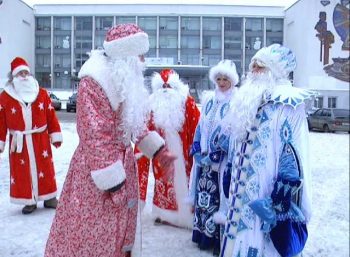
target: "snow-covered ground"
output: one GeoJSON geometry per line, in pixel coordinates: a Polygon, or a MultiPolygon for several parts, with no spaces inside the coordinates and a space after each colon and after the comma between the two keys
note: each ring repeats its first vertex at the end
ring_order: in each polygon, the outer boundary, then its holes
{"type": "MultiPolygon", "coordinates": [[[[313,183],[314,213],[309,228],[309,239],[304,252],[304,256],[321,257],[349,257],[349,134],[330,134],[314,132],[310,134],[312,173],[313,183]]],[[[19,257],[42,257],[55,210],[43,209],[40,202],[39,209],[30,215],[21,215],[22,206],[11,204],[9,200],[9,169],[7,153],[0,155],[0,257],[14,256],[19,257]]],[[[213,255],[208,252],[201,252],[191,241],[191,231],[162,225],[155,226],[151,218],[151,202],[152,190],[149,190],[148,200],[142,216],[142,257],[208,257],[213,255]]],[[[56,174],[59,190],[62,188],[71,157],[78,143],[78,139],[74,123],[61,123],[65,142],[60,149],[53,149],[56,169],[56,174]]]]}

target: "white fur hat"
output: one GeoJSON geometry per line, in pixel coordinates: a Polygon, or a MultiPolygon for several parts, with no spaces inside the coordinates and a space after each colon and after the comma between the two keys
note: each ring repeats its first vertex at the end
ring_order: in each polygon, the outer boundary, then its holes
{"type": "Polygon", "coordinates": [[[237,85],[239,81],[239,77],[237,73],[235,64],[233,61],[225,59],[225,60],[220,61],[217,65],[212,67],[209,72],[209,77],[212,82],[216,84],[216,77],[220,74],[228,77],[228,78],[231,82],[233,87],[234,86],[237,85]]]}
{"type": "Polygon", "coordinates": [[[164,69],[159,73],[155,72],[152,77],[152,91],[154,92],[163,87],[164,84],[167,84],[172,88],[186,95],[189,93],[189,88],[187,84],[183,83],[179,77],[179,74],[174,71],[175,70],[169,69],[164,69]]]}
{"type": "Polygon", "coordinates": [[[282,46],[278,44],[273,44],[267,47],[264,47],[257,52],[253,57],[249,66],[250,71],[254,62],[258,62],[262,66],[269,68],[273,74],[277,78],[287,78],[290,72],[294,71],[296,67],[296,58],[293,52],[289,48],[282,46]]]}

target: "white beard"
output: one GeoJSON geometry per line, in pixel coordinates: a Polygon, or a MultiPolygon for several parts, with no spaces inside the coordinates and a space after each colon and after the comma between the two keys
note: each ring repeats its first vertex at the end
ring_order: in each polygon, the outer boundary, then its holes
{"type": "Polygon", "coordinates": [[[35,101],[38,95],[39,91],[39,86],[37,80],[32,76],[28,76],[25,78],[19,77],[15,77],[13,80],[13,85],[16,92],[20,99],[21,99],[26,103],[31,103],[35,101]]]}
{"type": "Polygon", "coordinates": [[[274,80],[272,76],[271,72],[266,72],[262,74],[257,74],[249,73],[246,80],[244,81],[242,85],[234,95],[231,102],[231,107],[230,112],[228,118],[230,121],[230,125],[233,138],[241,140],[245,137],[247,130],[249,130],[253,123],[256,118],[257,111],[259,107],[263,102],[266,97],[271,94],[275,84],[274,80]]]}
{"type": "Polygon", "coordinates": [[[187,98],[188,97],[178,92],[174,89],[169,88],[165,89],[161,88],[163,89],[159,89],[150,96],[150,107],[153,113],[154,122],[157,127],[167,130],[170,129],[179,132],[182,130],[183,125],[185,118],[185,103],[187,98]]]}
{"type": "Polygon", "coordinates": [[[128,57],[113,60],[114,66],[111,78],[116,78],[112,82],[117,89],[118,94],[120,94],[120,101],[123,102],[122,116],[123,124],[126,130],[126,141],[131,135],[135,141],[145,130],[146,126],[145,125],[148,112],[147,101],[149,95],[144,85],[143,71],[145,67],[144,63],[140,62],[138,57],[128,57]]]}

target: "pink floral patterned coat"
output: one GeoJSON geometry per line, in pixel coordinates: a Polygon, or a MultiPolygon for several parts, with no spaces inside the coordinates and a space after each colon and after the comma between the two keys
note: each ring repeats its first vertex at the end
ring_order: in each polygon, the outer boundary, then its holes
{"type": "Polygon", "coordinates": [[[104,91],[98,83],[90,77],[85,77],[80,81],[77,103],[77,129],[80,141],[72,159],[51,229],[45,252],[45,257],[71,257],[75,256],[84,257],[117,257],[124,256],[125,251],[131,251],[135,235],[138,203],[137,177],[134,154],[130,145],[125,145],[122,140],[123,134],[121,126],[121,109],[113,110],[104,91]],[[123,186],[118,191],[110,193],[105,190],[116,185],[123,186]]]}

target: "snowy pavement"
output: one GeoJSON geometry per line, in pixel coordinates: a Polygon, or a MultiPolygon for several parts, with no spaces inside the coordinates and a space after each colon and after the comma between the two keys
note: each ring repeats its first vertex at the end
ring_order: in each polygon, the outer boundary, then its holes
{"type": "MultiPolygon", "coordinates": [[[[332,134],[313,132],[310,135],[311,158],[313,186],[313,216],[309,228],[309,239],[304,252],[304,257],[332,257],[349,257],[349,134],[332,134]]],[[[21,214],[22,206],[11,204],[9,200],[9,165],[7,153],[0,155],[0,257],[42,257],[55,210],[43,209],[40,202],[39,207],[33,214],[25,216],[21,214]]],[[[142,257],[208,257],[213,255],[208,252],[199,251],[191,241],[191,231],[162,225],[155,226],[151,217],[151,199],[153,192],[149,190],[147,203],[142,218],[142,257]]],[[[53,149],[57,181],[60,192],[69,166],[70,159],[78,143],[78,139],[74,123],[61,123],[65,142],[60,149],[53,149]]],[[[151,178],[150,188],[154,182],[151,178]]]]}

